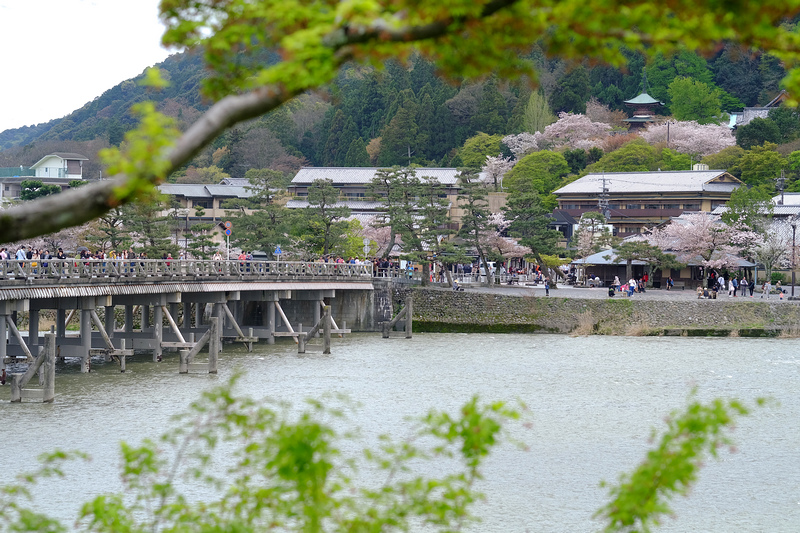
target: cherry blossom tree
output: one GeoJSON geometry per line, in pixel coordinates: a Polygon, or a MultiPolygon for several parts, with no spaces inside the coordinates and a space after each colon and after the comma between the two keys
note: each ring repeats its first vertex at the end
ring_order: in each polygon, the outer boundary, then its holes
{"type": "Polygon", "coordinates": [[[495,191],[499,191],[503,176],[513,167],[516,161],[511,158],[505,158],[501,156],[487,156],[486,160],[482,168],[487,183],[492,183],[495,191]]]}
{"type": "MultiPolygon", "coordinates": [[[[668,147],[682,153],[693,154],[703,156],[714,154],[727,147],[735,145],[735,138],[727,126],[712,124],[701,125],[694,121],[669,123],[669,138],[668,147]]],[[[659,124],[651,124],[640,134],[649,144],[667,143],[667,135],[668,127],[666,122],[659,124]]]]}
{"type": "Polygon", "coordinates": [[[515,135],[510,135],[503,138],[502,141],[514,155],[514,157],[518,160],[529,153],[539,149],[538,140],[543,135],[538,132],[534,134],[524,132],[515,135]]]}
{"type": "Polygon", "coordinates": [[[579,149],[587,150],[602,144],[603,140],[610,136],[611,127],[608,123],[594,122],[586,115],[560,112],[558,121],[546,127],[540,139],[536,139],[539,147],[579,149]]]}
{"type": "Polygon", "coordinates": [[[736,227],[725,224],[719,216],[708,213],[691,213],[672,219],[671,223],[661,228],[654,229],[647,241],[667,252],[675,253],[679,261],[683,263],[699,262],[703,266],[713,268],[735,268],[740,254],[750,254],[763,241],[759,234],[743,227],[736,227]]]}
{"type": "Polygon", "coordinates": [[[771,279],[773,269],[782,265],[786,260],[791,258],[791,239],[782,233],[774,231],[770,231],[764,236],[763,241],[753,249],[752,254],[754,260],[765,267],[766,279],[771,279]]]}
{"type": "Polygon", "coordinates": [[[506,258],[523,257],[533,253],[530,248],[519,244],[515,239],[501,235],[510,227],[512,221],[506,220],[503,213],[494,213],[489,216],[489,226],[495,229],[482,237],[483,244],[486,249],[494,251],[506,258]]]}
{"type": "Polygon", "coordinates": [[[362,221],[362,228],[359,235],[363,238],[369,239],[371,255],[375,255],[380,251],[385,250],[391,241],[391,228],[387,226],[381,226],[377,225],[376,217],[371,217],[368,219],[362,221]]]}

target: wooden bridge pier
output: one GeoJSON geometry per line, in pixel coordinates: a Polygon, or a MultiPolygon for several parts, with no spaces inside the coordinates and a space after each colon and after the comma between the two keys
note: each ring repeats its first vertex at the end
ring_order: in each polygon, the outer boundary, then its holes
{"type": "Polygon", "coordinates": [[[405,318],[405,338],[412,338],[413,332],[413,298],[409,295],[405,301],[405,305],[390,322],[383,322],[382,338],[389,338],[391,329],[398,323],[401,318],[405,318]]]}
{"type": "Polygon", "coordinates": [[[55,385],[55,370],[56,336],[52,330],[45,338],[44,348],[30,365],[25,373],[12,374],[11,389],[11,403],[21,402],[23,398],[41,399],[45,403],[50,403],[54,401],[55,385]],[[26,389],[25,387],[38,371],[42,384],[41,388],[26,389]]]}

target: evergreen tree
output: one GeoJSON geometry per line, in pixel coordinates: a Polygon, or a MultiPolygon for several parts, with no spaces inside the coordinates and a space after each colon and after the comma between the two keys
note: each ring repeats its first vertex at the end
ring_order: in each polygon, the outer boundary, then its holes
{"type": "Polygon", "coordinates": [[[430,84],[426,84],[422,89],[420,93],[416,121],[418,128],[418,142],[419,152],[418,157],[421,159],[431,159],[433,155],[430,150],[431,144],[430,140],[435,133],[434,121],[435,109],[432,94],[432,90],[430,84]]]}
{"type": "Polygon", "coordinates": [[[342,164],[342,166],[349,167],[370,167],[370,160],[369,155],[366,150],[366,146],[363,140],[359,136],[352,141],[342,164]]]}
{"type": "Polygon", "coordinates": [[[483,84],[483,89],[478,103],[477,112],[471,119],[472,127],[475,131],[482,131],[491,135],[505,133],[508,120],[508,114],[507,105],[505,99],[498,90],[496,78],[492,78],[483,84]]]}
{"type": "MultiPolygon", "coordinates": [[[[377,200],[382,201],[382,206],[376,209],[378,213],[376,223],[377,227],[390,227],[390,240],[385,250],[379,251],[380,256],[387,257],[395,244],[397,234],[402,232],[402,228],[413,227],[414,211],[413,199],[420,182],[416,175],[416,171],[411,167],[395,166],[389,169],[378,169],[370,185],[370,194],[377,200]]],[[[410,244],[404,238],[404,244],[410,244]]]]}
{"type": "Polygon", "coordinates": [[[526,131],[524,125],[524,114],[530,98],[531,91],[525,91],[520,95],[512,109],[505,133],[510,134],[517,134],[526,131]]]}
{"type": "Polygon", "coordinates": [[[40,180],[23,180],[20,184],[21,190],[20,195],[20,199],[24,201],[32,200],[41,197],[60,193],[62,189],[59,185],[45,184],[40,180]]]}
{"type": "Polygon", "coordinates": [[[129,206],[114,208],[91,225],[88,231],[82,235],[83,240],[90,244],[92,248],[98,248],[104,250],[109,250],[120,251],[129,248],[133,242],[128,229],[124,224],[125,216],[124,211],[130,210],[129,206]]]}
{"type": "Polygon", "coordinates": [[[415,94],[419,95],[424,86],[442,82],[436,76],[433,63],[416,53],[411,61],[412,67],[409,73],[410,87],[415,94]]]}
{"type": "Polygon", "coordinates": [[[288,180],[283,173],[269,169],[251,169],[244,175],[250,182],[248,189],[252,195],[243,201],[238,199],[235,204],[229,200],[224,207],[231,210],[230,214],[233,219],[234,230],[230,241],[237,247],[243,250],[261,251],[274,259],[273,252],[278,245],[286,249],[290,241],[288,236],[293,218],[291,211],[282,205],[282,197],[276,190],[285,189],[288,180]],[[250,209],[249,214],[240,206],[250,209]]]}
{"type": "Polygon", "coordinates": [[[589,83],[589,77],[585,68],[581,65],[564,74],[557,83],[557,88],[550,96],[550,106],[556,114],[562,112],[580,113],[582,114],[586,112],[586,104],[591,94],[591,87],[589,83]]]}
{"type": "Polygon", "coordinates": [[[768,116],[768,120],[774,122],[779,131],[779,144],[784,144],[792,141],[800,136],[800,115],[796,108],[785,107],[781,106],[770,110],[768,116]]]}
{"type": "MultiPolygon", "coordinates": [[[[509,195],[507,204],[504,210],[506,220],[511,222],[508,228],[509,235],[518,239],[520,244],[531,249],[534,257],[539,265],[547,265],[543,256],[556,254],[558,250],[558,243],[562,237],[561,233],[550,228],[550,210],[545,207],[540,196],[533,183],[529,181],[523,181],[517,186],[513,194],[509,195]]],[[[551,272],[550,279],[555,281],[555,277],[551,272]]]]}
{"type": "Polygon", "coordinates": [[[772,120],[756,117],[747,124],[738,127],[736,131],[736,141],[739,146],[746,150],[762,145],[766,142],[778,144],[781,139],[781,132],[776,123],[772,120]]]}
{"type": "MultiPolygon", "coordinates": [[[[435,107],[429,135],[429,141],[425,151],[429,159],[436,160],[440,160],[459,145],[456,136],[456,126],[454,118],[449,108],[443,103],[435,107]]],[[[450,93],[443,87],[437,95],[438,97],[450,93]]]]}
{"type": "MultiPolygon", "coordinates": [[[[193,257],[203,259],[211,259],[217,246],[213,239],[213,231],[217,224],[209,222],[199,222],[189,226],[189,231],[185,236],[187,242],[186,247],[189,253],[193,257]]],[[[199,218],[205,216],[205,210],[200,206],[195,209],[195,216],[199,218]]]]}
{"type": "Polygon", "coordinates": [[[336,110],[329,127],[326,142],[322,154],[321,160],[323,166],[340,166],[354,137],[354,125],[351,118],[348,123],[348,119],[341,109],[336,110]],[[343,140],[347,140],[347,144],[342,144],[343,140]]]}
{"type": "Polygon", "coordinates": [[[350,216],[351,211],[348,207],[338,206],[339,196],[339,190],[334,187],[331,180],[323,179],[316,179],[308,189],[308,199],[309,205],[306,209],[306,221],[309,232],[306,237],[314,247],[318,249],[323,255],[327,255],[341,242],[348,227],[348,223],[345,219],[350,216]]]}
{"type": "Polygon", "coordinates": [[[147,254],[147,257],[152,259],[161,258],[169,253],[177,257],[179,250],[178,244],[172,241],[172,232],[176,225],[176,219],[167,212],[167,199],[161,194],[148,201],[140,201],[121,211],[124,218],[123,223],[135,240],[136,249],[147,254]]]}
{"type": "Polygon", "coordinates": [[[488,205],[488,190],[475,169],[462,169],[459,176],[460,191],[458,197],[459,206],[462,211],[461,226],[458,235],[468,243],[477,253],[479,262],[483,267],[486,274],[487,283],[491,286],[494,280],[487,262],[485,250],[482,243],[489,232],[489,217],[490,213],[488,205]]]}
{"type": "Polygon", "coordinates": [[[418,127],[415,120],[416,114],[413,110],[402,106],[383,131],[380,152],[378,158],[378,164],[382,166],[409,165],[417,154],[418,146],[417,142],[418,136],[418,127]]]}
{"type": "Polygon", "coordinates": [[[429,253],[433,253],[433,259],[446,274],[448,286],[453,284],[451,274],[445,262],[446,255],[454,254],[454,247],[448,238],[454,233],[449,227],[450,220],[449,213],[449,201],[446,197],[443,185],[435,178],[422,176],[417,192],[418,225],[422,244],[421,257],[423,261],[423,284],[429,277],[428,259],[429,253]]]}
{"type": "Polygon", "coordinates": [[[774,98],[780,91],[780,82],[786,75],[786,71],[780,59],[771,54],[760,54],[759,71],[761,78],[761,90],[759,94],[758,101],[762,106],[774,98]]]}
{"type": "Polygon", "coordinates": [[[568,150],[563,151],[563,156],[569,165],[569,169],[572,174],[577,174],[587,166],[588,155],[586,151],[581,149],[568,150]]]}
{"type": "MultiPolygon", "coordinates": [[[[339,136],[338,141],[339,145],[336,150],[336,156],[334,160],[334,166],[340,167],[343,166],[347,166],[346,163],[348,153],[354,142],[360,140],[355,123],[349,116],[345,118],[344,127],[339,136]]],[[[364,149],[364,153],[366,153],[366,149],[364,149]]]]}
{"type": "Polygon", "coordinates": [[[714,74],[714,81],[718,86],[737,98],[747,106],[757,106],[762,83],[759,65],[759,58],[748,51],[737,45],[729,44],[724,49],[711,63],[711,68],[714,74]]]}

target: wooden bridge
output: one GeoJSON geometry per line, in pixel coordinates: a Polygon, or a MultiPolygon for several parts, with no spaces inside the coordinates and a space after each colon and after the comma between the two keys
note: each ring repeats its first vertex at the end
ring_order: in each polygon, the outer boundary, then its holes
{"type": "Polygon", "coordinates": [[[212,328],[218,337],[216,347],[222,349],[223,341],[244,343],[250,346],[261,339],[273,344],[276,337],[289,336],[296,340],[320,321],[324,307],[329,306],[333,333],[348,331],[348,327],[365,331],[378,331],[372,265],[306,262],[258,261],[147,260],[143,259],[63,260],[48,259],[43,261],[0,261],[0,339],[8,339],[7,343],[0,342],[0,356],[4,382],[6,366],[33,362],[43,352],[44,338],[40,336],[40,319],[46,310],[52,316],[57,358],[75,357],[80,359],[82,372],[90,371],[92,356],[118,360],[123,370],[125,359],[136,351],[152,352],[153,360],[160,361],[165,351],[186,350],[193,354],[197,352],[199,340],[207,337],[212,328]],[[26,313],[29,321],[27,338],[20,333],[18,323],[21,313],[26,313]],[[75,319],[78,323],[78,334],[66,333],[75,319]]]}

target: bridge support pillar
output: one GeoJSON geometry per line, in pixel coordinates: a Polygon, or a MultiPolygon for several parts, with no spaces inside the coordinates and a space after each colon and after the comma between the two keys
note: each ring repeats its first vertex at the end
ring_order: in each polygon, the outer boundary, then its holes
{"type": "Polygon", "coordinates": [[[170,302],[169,305],[168,309],[171,316],[176,323],[176,326],[179,322],[178,323],[179,311],[179,304],[175,302],[170,302]]]}
{"type": "Polygon", "coordinates": [[[153,306],[153,337],[155,344],[153,351],[153,358],[154,362],[160,362],[162,359],[162,350],[161,343],[163,339],[163,312],[161,306],[153,306]]]}
{"type": "Polygon", "coordinates": [[[199,302],[194,302],[195,323],[194,328],[199,328],[202,324],[203,310],[206,304],[199,302]]]}
{"type": "Polygon", "coordinates": [[[264,302],[262,305],[266,307],[266,325],[269,330],[269,335],[267,339],[267,343],[271,345],[275,343],[275,338],[274,333],[276,330],[275,324],[276,318],[275,307],[272,302],[264,302]]]}
{"type": "Polygon", "coordinates": [[[6,376],[6,365],[5,360],[7,356],[7,345],[6,341],[7,335],[7,329],[6,316],[2,315],[4,316],[0,316],[0,338],[3,342],[0,342],[0,365],[2,365],[2,376],[3,384],[5,384],[6,376]]]}
{"type": "MultiPolygon", "coordinates": [[[[313,305],[313,323],[316,324],[320,323],[321,317],[321,306],[317,305],[313,305]]],[[[320,337],[320,334],[318,330],[315,335],[316,339],[320,337]]]]}
{"type": "Polygon", "coordinates": [[[115,306],[105,306],[105,316],[104,321],[105,329],[109,338],[112,339],[114,338],[114,334],[116,327],[115,306]]]}
{"type": "Polygon", "coordinates": [[[228,304],[224,303],[214,303],[212,309],[212,317],[216,317],[218,320],[217,332],[218,338],[217,340],[219,348],[219,351],[222,351],[222,338],[225,327],[225,323],[227,316],[225,312],[222,307],[228,304]]]}
{"type": "Polygon", "coordinates": [[[141,320],[141,331],[144,332],[150,329],[150,305],[142,305],[141,308],[142,315],[141,320]]]}
{"type": "Polygon", "coordinates": [[[80,336],[82,349],[81,352],[81,373],[87,373],[90,371],[90,356],[92,332],[91,317],[91,309],[82,308],[80,318],[80,336]]]}
{"type": "Polygon", "coordinates": [[[129,333],[133,332],[133,319],[134,315],[133,310],[133,305],[124,305],[124,324],[123,328],[125,333],[129,333]]]}
{"type": "Polygon", "coordinates": [[[60,308],[56,310],[56,335],[59,340],[65,338],[66,334],[66,309],[60,308]]]}
{"type": "Polygon", "coordinates": [[[32,352],[38,354],[38,350],[32,347],[39,346],[39,320],[40,318],[39,309],[31,308],[29,312],[29,323],[28,344],[32,352]]]}

